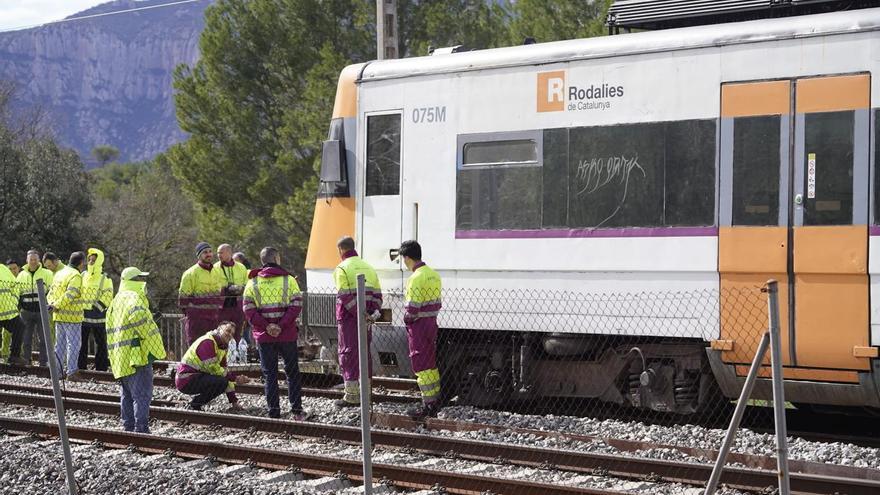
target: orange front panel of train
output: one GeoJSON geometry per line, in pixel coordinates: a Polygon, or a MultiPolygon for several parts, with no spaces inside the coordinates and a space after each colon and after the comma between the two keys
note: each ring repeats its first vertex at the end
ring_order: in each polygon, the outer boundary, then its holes
{"type": "Polygon", "coordinates": [[[868,233],[866,226],[810,226],[794,228],[796,353],[798,365],[804,367],[865,370],[870,369],[870,359],[854,356],[854,347],[868,347],[869,309],[869,287],[867,271],[867,255],[868,233]]]}
{"type": "MultiPolygon", "coordinates": [[[[728,349],[722,351],[723,361],[733,363],[751,363],[761,338],[768,326],[767,298],[757,290],[770,279],[782,281],[779,285],[780,321],[784,364],[790,364],[788,349],[788,296],[787,275],[787,229],[783,227],[722,227],[719,231],[719,265],[721,284],[721,340],[731,342],[728,349]]],[[[769,354],[765,362],[769,364],[769,354]]]]}

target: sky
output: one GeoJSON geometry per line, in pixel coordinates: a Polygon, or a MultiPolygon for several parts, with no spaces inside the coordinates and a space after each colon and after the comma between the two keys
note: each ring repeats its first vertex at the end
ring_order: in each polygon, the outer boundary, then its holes
{"type": "Polygon", "coordinates": [[[108,1],[109,0],[0,0],[0,31],[33,26],[61,19],[75,13],[108,1]]]}

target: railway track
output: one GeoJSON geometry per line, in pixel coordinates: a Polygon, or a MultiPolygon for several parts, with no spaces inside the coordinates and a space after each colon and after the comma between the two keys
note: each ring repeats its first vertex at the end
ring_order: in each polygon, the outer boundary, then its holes
{"type": "MultiPolygon", "coordinates": [[[[177,456],[192,459],[210,458],[221,462],[250,465],[273,470],[282,470],[294,467],[305,474],[314,477],[327,477],[342,473],[352,480],[363,482],[361,462],[355,460],[324,457],[262,448],[240,446],[188,439],[178,439],[146,434],[138,434],[75,426],[68,426],[68,434],[71,440],[82,442],[99,442],[106,447],[117,448],[135,448],[148,453],[159,453],[172,452],[177,456]]],[[[621,492],[480,476],[453,472],[423,469],[402,465],[373,463],[373,477],[391,480],[397,487],[419,490],[428,489],[440,485],[449,493],[468,494],[492,492],[515,495],[541,493],[553,495],[615,495],[621,492]]],[[[10,432],[48,436],[58,436],[58,426],[52,423],[5,417],[0,417],[0,427],[10,432]]]]}
{"type": "MultiPolygon", "coordinates": [[[[372,378],[373,386],[395,391],[416,393],[420,391],[415,379],[411,379],[376,376],[372,378]]],[[[316,387],[328,387],[342,383],[342,377],[336,374],[320,373],[303,371],[301,374],[304,384],[309,384],[316,387]]],[[[230,370],[253,379],[262,379],[262,372],[257,364],[246,364],[244,365],[232,365],[230,370]]],[[[154,361],[153,366],[156,371],[166,371],[177,366],[179,362],[171,361],[154,361]]],[[[286,380],[286,375],[283,370],[278,370],[278,380],[286,380]]],[[[94,364],[94,356],[89,355],[88,364],[94,364]]],[[[306,368],[310,361],[301,361],[301,367],[306,368]]],[[[32,357],[34,361],[38,358],[38,353],[34,352],[32,357]]]]}
{"type": "MultiPolygon", "coordinates": [[[[0,364],[0,374],[23,375],[21,374],[46,378],[50,377],[49,369],[44,367],[24,367],[0,364]]],[[[382,393],[377,390],[372,395],[373,402],[410,403],[418,402],[420,398],[414,395],[406,395],[382,393]]],[[[302,387],[302,396],[321,397],[331,399],[341,399],[344,391],[330,388],[302,387]]],[[[80,376],[85,379],[105,383],[118,383],[109,372],[89,370],[80,370],[80,376]]],[[[264,391],[262,384],[252,384],[236,385],[236,393],[252,395],[262,395],[264,391]]],[[[175,387],[174,380],[168,376],[154,376],[153,381],[155,387],[175,387]]],[[[279,386],[279,391],[283,396],[287,390],[285,386],[279,386]]]]}
{"type": "MultiPolygon", "coordinates": [[[[709,477],[711,465],[652,459],[637,456],[638,451],[662,448],[675,449],[699,458],[714,459],[716,451],[620,440],[523,430],[519,433],[559,437],[574,441],[603,441],[621,451],[632,453],[637,457],[540,448],[504,443],[469,440],[386,429],[374,429],[372,435],[374,445],[389,448],[401,448],[436,456],[455,456],[462,459],[484,462],[498,462],[533,468],[542,467],[592,475],[600,474],[624,479],[672,482],[701,486],[709,477]]],[[[360,428],[269,419],[260,417],[198,412],[155,406],[150,413],[155,419],[204,425],[218,425],[234,429],[251,429],[259,432],[288,434],[305,438],[327,438],[350,444],[360,444],[360,428]]],[[[799,461],[791,461],[792,489],[802,493],[844,493],[855,495],[880,492],[880,471],[799,461]]],[[[749,491],[761,491],[776,484],[775,459],[769,457],[734,454],[729,460],[749,467],[726,468],[721,482],[731,487],[749,491]]],[[[413,430],[417,427],[455,431],[501,428],[484,425],[432,420],[421,425],[401,416],[373,414],[373,423],[379,427],[413,430]]],[[[65,399],[65,408],[111,415],[119,414],[116,395],[104,394],[103,400],[65,399]]],[[[54,407],[53,399],[46,395],[24,395],[21,391],[13,392],[1,391],[0,403],[48,408],[54,407]]],[[[0,389],[6,389],[6,383],[0,383],[0,389]]]]}

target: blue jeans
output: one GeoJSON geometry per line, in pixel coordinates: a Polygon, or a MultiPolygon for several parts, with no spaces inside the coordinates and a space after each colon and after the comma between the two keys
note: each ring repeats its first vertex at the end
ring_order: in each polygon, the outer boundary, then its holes
{"type": "Polygon", "coordinates": [[[298,360],[297,342],[285,342],[259,343],[260,364],[265,382],[265,395],[270,417],[278,417],[280,413],[277,371],[278,367],[278,360],[279,354],[284,361],[284,370],[287,376],[288,390],[288,397],[292,412],[302,411],[300,375],[298,360]]]}
{"type": "Polygon", "coordinates": [[[56,332],[55,353],[61,368],[68,377],[78,371],[78,360],[81,343],[81,323],[56,322],[55,325],[56,332]]]}
{"type": "Polygon", "coordinates": [[[121,417],[125,431],[143,433],[149,433],[149,409],[153,391],[153,368],[151,364],[136,369],[135,374],[121,378],[121,417]]]}

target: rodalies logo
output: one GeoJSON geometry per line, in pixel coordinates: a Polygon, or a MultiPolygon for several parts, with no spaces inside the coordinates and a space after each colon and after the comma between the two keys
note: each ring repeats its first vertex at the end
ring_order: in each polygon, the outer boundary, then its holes
{"type": "Polygon", "coordinates": [[[600,110],[611,109],[612,99],[624,96],[624,87],[619,85],[613,85],[605,83],[599,85],[577,86],[566,83],[567,76],[565,70],[559,71],[537,73],[537,112],[545,112],[587,110],[600,110]]]}

